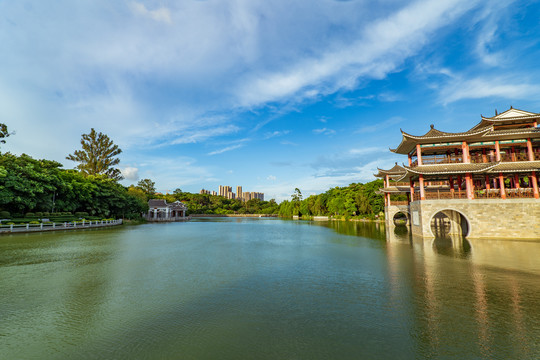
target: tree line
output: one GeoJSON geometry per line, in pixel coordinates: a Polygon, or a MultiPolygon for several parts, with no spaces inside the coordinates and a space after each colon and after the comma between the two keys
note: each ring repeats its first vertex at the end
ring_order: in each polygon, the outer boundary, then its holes
{"type": "Polygon", "coordinates": [[[312,195],[304,199],[298,187],[291,196],[291,200],[286,200],[280,203],[278,214],[284,217],[300,216],[300,217],[323,216],[329,216],[347,218],[355,217],[373,219],[379,216],[383,216],[384,208],[384,197],[376,192],[383,187],[383,180],[375,180],[364,184],[360,183],[353,183],[345,187],[335,187],[321,194],[312,195]]]}
{"type": "MultiPolygon", "coordinates": [[[[0,153],[0,208],[4,216],[20,217],[29,212],[55,213],[64,212],[84,212],[92,216],[136,218],[147,209],[146,201],[130,193],[127,188],[117,182],[121,177],[120,171],[114,167],[119,161],[116,157],[121,151],[107,136],[92,129],[89,134],[84,134],[81,140],[82,150],[78,150],[66,158],[78,162],[77,170],[65,170],[59,162],[42,159],[35,159],[25,154],[19,156],[9,153],[0,153]]],[[[0,143],[4,143],[10,134],[5,124],[0,124],[0,143]]]]}
{"type": "MultiPolygon", "coordinates": [[[[290,199],[278,203],[273,199],[266,201],[253,199],[246,202],[236,199],[227,199],[222,196],[184,192],[177,188],[172,194],[156,194],[155,183],[150,179],[142,179],[137,184],[126,187],[117,182],[122,179],[121,171],[115,167],[120,161],[117,157],[122,151],[107,135],[97,132],[92,128],[89,134],[83,134],[81,140],[81,148],[65,158],[79,163],[74,170],[63,169],[59,162],[44,159],[38,160],[24,154],[17,156],[10,153],[0,153],[0,211],[21,215],[30,212],[85,212],[93,216],[136,218],[148,210],[148,200],[152,198],[163,199],[170,203],[179,200],[187,206],[189,214],[277,214],[284,217],[301,216],[305,217],[316,216],[353,217],[374,218],[384,211],[383,197],[375,192],[384,185],[381,179],[364,184],[354,183],[344,187],[336,187],[318,195],[312,195],[304,199],[300,190],[296,188],[290,199]]],[[[5,143],[5,139],[10,136],[6,125],[0,123],[0,143],[5,143]]]]}

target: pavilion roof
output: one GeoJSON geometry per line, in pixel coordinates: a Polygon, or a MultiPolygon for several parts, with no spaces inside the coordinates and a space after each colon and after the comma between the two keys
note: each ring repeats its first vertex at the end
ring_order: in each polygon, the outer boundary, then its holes
{"type": "Polygon", "coordinates": [[[528,128],[500,129],[494,130],[494,125],[520,125],[518,124],[530,125],[535,120],[540,123],[540,113],[534,113],[512,108],[490,118],[481,116],[481,121],[475,126],[468,131],[452,133],[439,130],[432,125],[429,131],[422,135],[418,136],[407,133],[401,130],[402,136],[402,140],[398,147],[389,151],[401,154],[408,154],[414,151],[417,144],[440,144],[443,146],[452,142],[471,141],[481,141],[487,138],[492,138],[509,139],[518,136],[529,135],[532,137],[540,137],[540,128],[526,127],[528,128]]]}
{"type": "Polygon", "coordinates": [[[519,162],[500,162],[494,167],[486,171],[490,173],[507,172],[529,172],[536,171],[540,170],[540,161],[521,161],[519,162]]]}
{"type": "Polygon", "coordinates": [[[187,209],[187,207],[182,202],[178,201],[178,200],[173,203],[170,204],[165,201],[167,200],[161,199],[150,199],[148,202],[149,207],[152,208],[166,208],[168,207],[174,209],[187,209]]]}
{"type": "Polygon", "coordinates": [[[406,173],[406,169],[396,163],[394,167],[388,170],[377,168],[378,169],[378,173],[373,175],[376,177],[380,177],[382,178],[386,176],[386,175],[390,175],[392,177],[397,176],[401,176],[406,173]]]}
{"type": "Polygon", "coordinates": [[[498,165],[500,162],[492,162],[490,163],[452,163],[444,164],[424,165],[413,167],[404,166],[406,167],[408,173],[420,174],[424,175],[437,174],[451,174],[474,173],[481,173],[486,171],[498,165]]]}
{"type": "Polygon", "coordinates": [[[150,199],[148,202],[148,204],[150,208],[155,207],[167,207],[168,205],[164,199],[150,199]]]}
{"type": "Polygon", "coordinates": [[[426,165],[411,167],[405,166],[406,172],[398,181],[406,181],[416,177],[419,175],[457,175],[469,173],[474,174],[479,174],[486,173],[492,174],[502,172],[525,172],[540,171],[540,161],[501,162],[479,163],[458,163],[442,164],[426,165]]]}
{"type": "Polygon", "coordinates": [[[525,135],[529,137],[534,137],[532,138],[540,137],[540,128],[527,127],[529,128],[523,128],[505,129],[501,130],[499,129],[487,132],[483,134],[483,138],[489,138],[494,137],[498,139],[513,138],[517,135],[521,137],[525,135]]]}
{"type": "Polygon", "coordinates": [[[388,187],[379,189],[380,192],[383,193],[403,193],[410,192],[410,186],[390,186],[388,187]]]}
{"type": "Polygon", "coordinates": [[[488,132],[491,128],[487,127],[473,131],[471,130],[464,132],[459,132],[455,133],[445,132],[435,129],[433,124],[430,129],[426,134],[419,136],[409,134],[401,130],[402,136],[402,141],[396,149],[389,149],[394,152],[401,154],[408,154],[416,148],[416,144],[425,144],[449,142],[462,141],[475,137],[479,137],[488,132]]]}
{"type": "Polygon", "coordinates": [[[530,123],[534,120],[540,120],[540,113],[535,113],[522,110],[518,109],[514,109],[511,105],[510,109],[509,109],[501,113],[496,113],[496,115],[492,117],[485,117],[481,114],[481,121],[474,127],[471,130],[493,125],[510,124],[530,123]]]}

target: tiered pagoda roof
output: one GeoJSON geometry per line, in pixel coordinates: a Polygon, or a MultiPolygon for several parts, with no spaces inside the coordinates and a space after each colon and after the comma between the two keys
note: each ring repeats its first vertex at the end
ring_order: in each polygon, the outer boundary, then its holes
{"type": "Polygon", "coordinates": [[[465,141],[472,142],[479,142],[501,140],[521,139],[526,136],[532,138],[540,138],[540,129],[532,126],[536,122],[540,122],[540,113],[533,113],[521,110],[510,108],[509,110],[490,118],[481,116],[481,121],[475,126],[468,131],[452,133],[443,131],[436,129],[431,124],[431,129],[423,135],[419,136],[409,134],[401,130],[402,136],[402,141],[396,149],[389,149],[393,152],[401,154],[408,154],[414,152],[417,144],[435,144],[439,146],[455,146],[459,142],[465,141]],[[513,127],[514,128],[504,129],[505,126],[513,127]]]}
{"type": "Polygon", "coordinates": [[[373,175],[376,177],[380,177],[383,178],[387,176],[388,174],[391,179],[399,178],[403,176],[406,172],[405,168],[397,164],[397,162],[396,162],[394,167],[388,170],[384,170],[377,167],[378,171],[378,173],[373,175]]]}

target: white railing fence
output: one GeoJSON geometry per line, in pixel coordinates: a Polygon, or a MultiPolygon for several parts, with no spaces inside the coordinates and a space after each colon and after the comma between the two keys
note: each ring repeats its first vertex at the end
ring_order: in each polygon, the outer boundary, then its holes
{"type": "Polygon", "coordinates": [[[97,220],[89,221],[83,220],[79,221],[58,223],[51,222],[35,224],[0,224],[0,232],[23,232],[34,231],[59,229],[70,229],[85,228],[102,227],[122,224],[122,219],[115,220],[97,220]]]}

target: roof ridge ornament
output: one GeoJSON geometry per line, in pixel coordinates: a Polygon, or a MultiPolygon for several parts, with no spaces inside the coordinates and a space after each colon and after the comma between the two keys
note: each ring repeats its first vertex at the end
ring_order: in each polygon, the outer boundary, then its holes
{"type": "Polygon", "coordinates": [[[431,124],[430,127],[432,129],[434,129],[434,124],[431,124]]]}

